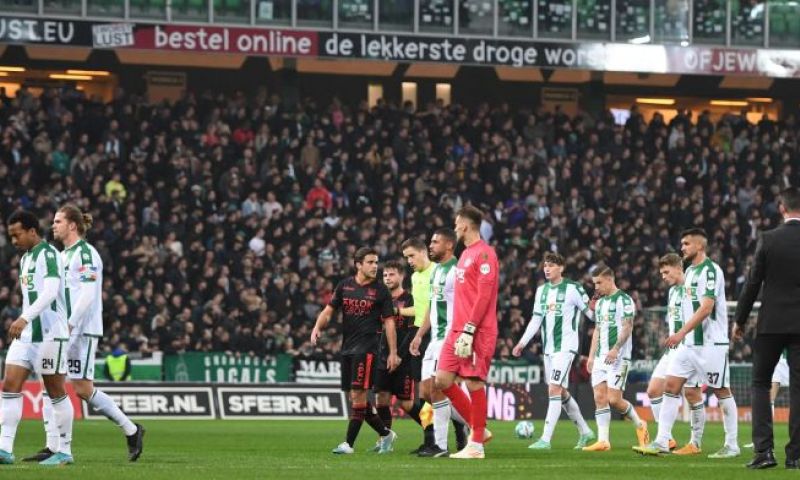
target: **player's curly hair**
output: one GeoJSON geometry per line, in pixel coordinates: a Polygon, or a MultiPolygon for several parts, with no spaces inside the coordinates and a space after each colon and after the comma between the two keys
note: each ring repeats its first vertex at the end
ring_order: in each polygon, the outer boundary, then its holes
{"type": "Polygon", "coordinates": [[[556,252],[546,252],[543,256],[543,263],[552,263],[561,266],[565,266],[565,258],[560,254],[556,252]]]}

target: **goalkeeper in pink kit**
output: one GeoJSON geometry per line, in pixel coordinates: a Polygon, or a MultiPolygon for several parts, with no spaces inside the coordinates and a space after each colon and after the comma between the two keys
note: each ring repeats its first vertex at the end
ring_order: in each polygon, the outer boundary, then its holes
{"type": "Polygon", "coordinates": [[[481,239],[479,229],[483,216],[481,210],[467,205],[456,214],[455,227],[457,238],[466,246],[456,266],[453,323],[441,351],[436,378],[437,387],[450,399],[452,405],[472,428],[471,439],[465,448],[450,457],[461,459],[484,458],[483,445],[491,439],[491,433],[486,429],[487,403],[485,383],[495,350],[498,332],[497,318],[498,274],[498,261],[494,249],[481,239]],[[455,383],[456,376],[465,379],[469,396],[455,383]]]}

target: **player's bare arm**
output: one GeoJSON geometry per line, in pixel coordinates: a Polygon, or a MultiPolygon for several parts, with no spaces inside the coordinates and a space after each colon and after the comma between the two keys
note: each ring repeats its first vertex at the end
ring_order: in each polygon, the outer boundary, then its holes
{"type": "Polygon", "coordinates": [[[424,337],[430,329],[430,307],[426,307],[426,312],[424,316],[423,324],[419,328],[409,347],[410,353],[415,356],[419,356],[420,352],[419,348],[424,337]]]}
{"type": "Polygon", "coordinates": [[[633,328],[633,317],[624,317],[622,321],[622,328],[618,336],[618,340],[616,343],[608,353],[605,360],[606,364],[612,364],[618,360],[619,353],[631,336],[633,328]]]}
{"type": "Polygon", "coordinates": [[[587,370],[591,372],[593,368],[594,361],[598,345],[599,335],[599,326],[596,324],[593,332],[589,354],[587,361],[587,370]]]}
{"type": "Polygon", "coordinates": [[[311,343],[316,346],[322,330],[326,327],[329,322],[331,317],[335,310],[331,305],[327,305],[320,313],[317,318],[316,322],[311,334],[311,343]]]}
{"type": "Polygon", "coordinates": [[[384,329],[389,350],[389,354],[387,360],[388,371],[391,372],[395,370],[399,365],[401,361],[397,353],[397,343],[396,326],[394,318],[388,318],[384,320],[384,329]]]}

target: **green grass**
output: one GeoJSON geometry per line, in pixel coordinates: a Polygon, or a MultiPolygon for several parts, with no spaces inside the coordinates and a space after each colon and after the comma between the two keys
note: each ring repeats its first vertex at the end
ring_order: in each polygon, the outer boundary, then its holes
{"type": "MultiPolygon", "coordinates": [[[[18,461],[14,466],[1,466],[6,478],[23,479],[55,478],[120,480],[128,478],[146,480],[191,478],[195,480],[261,478],[390,479],[418,480],[445,476],[465,478],[519,478],[648,479],[693,480],[697,478],[726,479],[786,476],[791,473],[784,470],[782,448],[787,439],[786,424],[778,424],[776,433],[780,466],[776,470],[759,474],[743,468],[752,453],[745,448],[740,458],[729,460],[710,460],[705,457],[644,458],[629,450],[636,439],[631,423],[612,422],[612,451],[595,454],[571,450],[578,435],[570,422],[563,422],[557,427],[551,452],[532,452],[525,447],[532,441],[516,439],[513,434],[514,422],[489,422],[496,439],[487,446],[487,459],[482,462],[416,458],[406,453],[421,442],[420,429],[409,420],[395,422],[399,438],[393,454],[382,456],[365,452],[375,441],[375,435],[367,425],[362,428],[354,456],[334,456],[329,451],[343,440],[346,421],[146,421],[145,453],[137,464],[127,463],[124,440],[120,431],[108,421],[80,421],[75,424],[74,444],[75,466],[49,468],[19,462],[20,458],[42,447],[44,436],[40,422],[25,421],[20,425],[15,450],[18,461]]],[[[709,423],[706,428],[705,454],[722,446],[722,425],[709,423]]],[[[680,444],[688,438],[688,425],[681,423],[676,426],[675,434],[680,444]]],[[[750,441],[750,425],[740,424],[740,445],[750,441]]],[[[541,431],[542,421],[536,421],[536,438],[541,431]]],[[[655,426],[651,425],[651,434],[655,436],[655,426]]]]}

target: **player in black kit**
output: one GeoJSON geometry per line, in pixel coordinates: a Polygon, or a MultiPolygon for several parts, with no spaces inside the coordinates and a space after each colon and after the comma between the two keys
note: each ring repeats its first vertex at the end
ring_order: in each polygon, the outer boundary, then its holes
{"type": "MultiPolygon", "coordinates": [[[[415,380],[409,347],[418,329],[414,325],[415,316],[405,316],[399,315],[395,322],[397,334],[397,350],[401,359],[400,366],[392,372],[388,370],[386,363],[389,351],[386,336],[382,335],[380,357],[375,379],[377,411],[385,425],[391,428],[392,416],[390,407],[392,395],[396,396],[401,407],[411,418],[421,425],[420,412],[425,402],[421,400],[414,401],[415,387],[415,380]]],[[[405,274],[405,264],[398,261],[390,261],[385,264],[383,272],[383,281],[391,294],[395,309],[399,312],[404,308],[413,305],[413,296],[402,288],[405,274]]]]}
{"type": "Polygon", "coordinates": [[[350,392],[352,411],[348,426],[346,440],[332,451],[336,454],[352,454],[354,444],[361,426],[365,420],[379,435],[379,453],[391,452],[397,435],[385,425],[367,399],[367,390],[371,388],[372,370],[375,366],[381,330],[385,333],[388,351],[386,363],[388,371],[394,371],[401,362],[398,356],[395,323],[397,311],[392,302],[391,294],[383,283],[377,280],[378,262],[378,253],[374,248],[363,247],[356,251],[354,258],[356,274],[341,281],[337,286],[329,303],[319,315],[311,335],[311,343],[316,345],[323,329],[327,326],[334,312],[338,310],[342,312],[343,336],[341,351],[341,372],[342,390],[350,392]]]}

